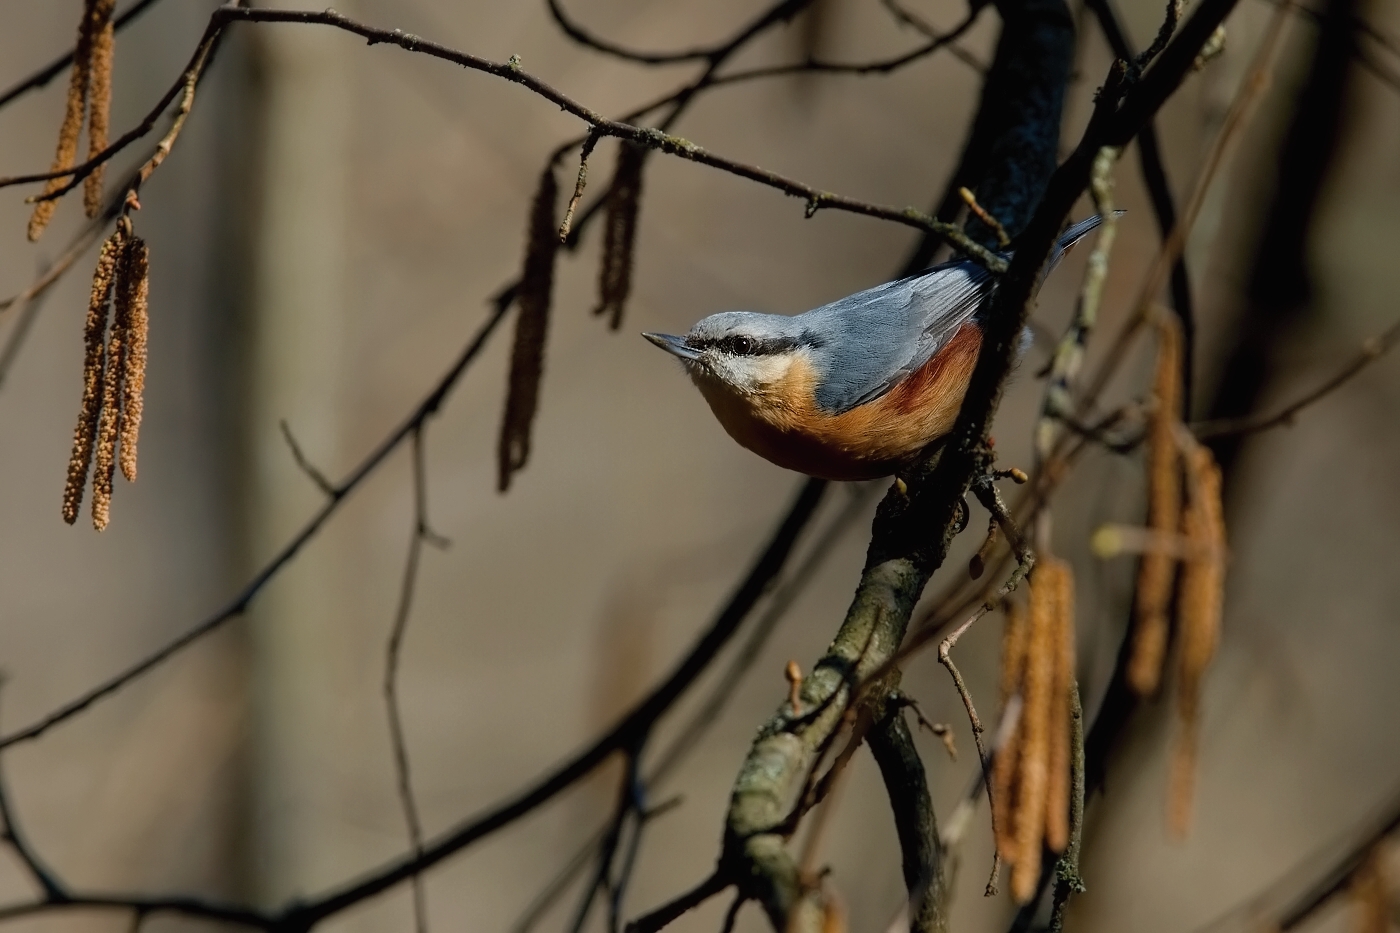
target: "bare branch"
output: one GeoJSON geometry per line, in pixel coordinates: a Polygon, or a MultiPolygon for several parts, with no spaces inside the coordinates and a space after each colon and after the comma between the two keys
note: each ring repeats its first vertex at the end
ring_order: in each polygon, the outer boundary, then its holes
{"type": "Polygon", "coordinates": [[[220,15],[237,9],[231,5],[221,8],[213,14],[204,34],[178,80],[171,86],[137,126],[84,162],[67,169],[0,178],[0,187],[4,187],[59,178],[69,178],[61,188],[41,196],[45,200],[58,197],[75,187],[98,167],[139,139],[149,134],[167,108],[182,94],[192,95],[192,90],[187,90],[201,78],[226,21],[220,15]]]}
{"type": "Polygon", "coordinates": [[[1272,414],[1254,417],[1214,420],[1191,425],[1192,433],[1200,440],[1208,440],[1220,437],[1260,432],[1276,427],[1293,424],[1298,413],[1324,398],[1344,385],[1400,342],[1400,319],[1379,334],[1364,341],[1358,354],[1333,376],[1316,388],[1272,414]]]}
{"type": "Polygon", "coordinates": [[[296,464],[328,498],[335,498],[337,494],[337,489],[316,466],[309,461],[296,439],[286,419],[281,419],[278,424],[283,437],[288,446],[296,464]]]}
{"type": "Polygon", "coordinates": [[[627,933],[656,933],[680,916],[730,887],[732,883],[721,873],[717,871],[691,890],[659,908],[627,925],[627,933]]]}
{"type": "MultiPolygon", "coordinates": [[[[1087,391],[1090,402],[1102,392],[1113,373],[1126,357],[1126,349],[1141,328],[1157,295],[1176,261],[1184,251],[1187,238],[1199,213],[1210,185],[1267,86],[1285,23],[1286,7],[1280,7],[1273,16],[1246,75],[1204,162],[1182,215],[1165,239],[1155,262],[1139,293],[1134,312],[1117,336],[1087,391]]],[[[1154,87],[1149,95],[1147,89],[1156,75],[1166,74],[1166,55],[1191,46],[1188,40],[1173,43],[1135,89],[1137,98],[1159,97],[1167,89],[1154,87]]],[[[1148,119],[1152,115],[1131,113],[1126,103],[1119,117],[1148,119]]],[[[1201,21],[1199,10],[1188,22],[1188,27],[1201,21]]],[[[1120,147],[1125,141],[1114,137],[1112,144],[1120,147]]],[[[1202,41],[1193,46],[1198,49],[1203,45],[1202,41]]]]}
{"type": "Polygon", "coordinates": [[[597,51],[635,63],[653,65],[708,60],[726,56],[733,46],[741,44],[754,34],[775,22],[788,20],[810,4],[813,0],[784,0],[748,26],[740,30],[735,39],[715,46],[694,48],[677,52],[659,53],[632,50],[595,36],[573,21],[563,8],[559,0],[547,0],[549,10],[555,21],[566,34],[580,44],[597,51]]]}
{"type": "MultiPolygon", "coordinates": [[[[899,0],[882,0],[882,4],[897,22],[915,29],[927,38],[936,42],[948,41],[953,55],[978,72],[985,73],[987,69],[986,64],[959,45],[952,43],[952,39],[966,27],[960,26],[951,32],[941,32],[921,17],[903,6],[899,0]]],[[[969,17],[975,17],[982,5],[973,4],[974,9],[970,12],[969,17]]]]}
{"type": "MultiPolygon", "coordinates": [[[[0,107],[3,107],[29,91],[38,89],[45,86],[73,63],[74,51],[70,50],[39,70],[0,93],[0,107]]],[[[155,4],[159,0],[138,0],[127,9],[118,15],[113,22],[114,30],[119,31],[155,4]]]]}
{"type": "Polygon", "coordinates": [[[40,888],[46,903],[61,903],[69,899],[66,887],[44,863],[29,843],[19,824],[11,802],[7,783],[0,771],[0,821],[4,821],[0,833],[0,840],[8,844],[14,851],[17,857],[40,888]]]}
{"type": "Polygon", "coordinates": [[[304,547],[339,508],[344,499],[381,465],[384,460],[425,421],[434,414],[484,346],[487,339],[505,315],[510,303],[498,301],[496,307],[459,357],[412,413],[353,469],[347,478],[334,487],[335,493],[283,548],[249,581],[231,601],[214,614],[125,670],[25,727],[0,738],[0,749],[34,739],[111,695],[232,619],[241,615],[256,596],[304,547]]]}
{"type": "MultiPolygon", "coordinates": [[[[397,789],[412,852],[421,856],[423,849],[423,834],[417,805],[412,786],[410,762],[399,703],[397,682],[401,651],[416,587],[422,548],[428,533],[426,494],[426,469],[424,457],[424,428],[421,423],[412,433],[412,529],[394,622],[386,645],[383,691],[395,770],[397,789]]],[[[418,933],[427,933],[426,896],[421,876],[416,875],[411,879],[415,924],[418,933]]]]}
{"type": "MultiPolygon", "coordinates": [[[[643,128],[605,118],[523,70],[515,62],[497,63],[398,31],[368,26],[328,9],[322,12],[243,8],[226,5],[215,11],[189,66],[142,123],[88,161],[64,171],[32,174],[0,179],[0,187],[70,176],[69,188],[126,146],[150,132],[167,106],[184,91],[186,101],[192,100],[193,89],[204,71],[214,44],[230,22],[292,23],[330,26],[363,37],[370,44],[389,44],[489,74],[520,85],[590,125],[597,134],[624,139],[649,148],[727,172],[805,200],[809,211],[835,209],[887,220],[939,234],[989,270],[1000,273],[1005,267],[1005,260],[964,236],[955,226],[938,221],[912,207],[900,209],[870,203],[827,192],[759,167],[722,157],[660,129],[643,128]]],[[[164,155],[157,154],[152,170],[164,155]]]]}

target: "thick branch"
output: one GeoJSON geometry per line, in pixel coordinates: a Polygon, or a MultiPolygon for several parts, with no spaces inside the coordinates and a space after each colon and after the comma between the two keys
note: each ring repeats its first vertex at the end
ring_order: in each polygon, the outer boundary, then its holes
{"type": "Polygon", "coordinates": [[[808,481],[757,562],[711,626],[669,676],[609,731],[572,759],[508,802],[462,823],[424,845],[421,854],[397,859],[355,882],[287,912],[288,924],[303,928],[400,883],[534,809],[586,775],[615,752],[632,746],[672,705],[709,664],[781,570],[798,537],[819,504],[826,487],[825,481],[808,481]]]}
{"type": "MultiPolygon", "coordinates": [[[[720,867],[735,879],[745,894],[761,901],[775,930],[813,930],[821,917],[816,904],[807,894],[783,835],[791,802],[819,752],[829,742],[853,697],[852,685],[887,667],[902,640],[913,608],[932,572],[942,563],[955,532],[955,512],[972,479],[987,469],[983,436],[1011,361],[1012,348],[1025,316],[1030,295],[1068,205],[1063,206],[1050,236],[1017,252],[994,299],[973,381],[951,439],[933,467],[911,477],[906,494],[897,484],[878,509],[863,577],[837,637],[802,687],[802,715],[795,715],[786,702],[762,729],[736,779],[727,821],[720,867]],[[1012,312],[991,317],[1010,300],[1012,312]]],[[[1043,166],[1038,156],[1045,146],[1004,147],[1002,158],[1014,159],[1024,151],[1032,161],[1022,172],[1004,172],[982,192],[991,203],[1012,211],[1025,198],[1036,198],[1053,163],[1053,140],[1051,162],[1043,166]]],[[[1067,10],[1060,4],[1064,29],[1010,26],[1005,31],[1026,46],[1004,38],[997,56],[1018,56],[1043,64],[1068,62],[1069,52],[1028,48],[1038,43],[1073,43],[1067,10]]],[[[1036,119],[1032,126],[1058,140],[1058,112],[1053,119],[1036,119]]],[[[1048,0],[1031,0],[1023,6],[1032,20],[1044,16],[1048,0]]],[[[1035,114],[1045,101],[1039,89],[1031,89],[1026,110],[1035,114]]],[[[1063,82],[1064,71],[1057,63],[1045,80],[1063,82]]],[[[1061,99],[1056,93],[1047,106],[1061,99]]]]}
{"type": "MultiPolygon", "coordinates": [[[[1063,100],[1074,47],[1073,24],[1064,0],[998,0],[997,6],[1004,23],[994,63],[986,81],[967,152],[975,152],[975,161],[961,183],[975,192],[981,206],[1009,231],[1023,230],[1036,207],[1056,163],[1063,100]]],[[[976,218],[967,224],[968,234],[985,245],[992,246],[997,242],[994,230],[976,218]]]]}
{"type": "Polygon", "coordinates": [[[903,874],[909,897],[910,933],[944,933],[948,930],[947,903],[948,896],[946,870],[926,774],[900,704],[890,703],[885,717],[876,724],[867,737],[872,754],[880,770],[889,799],[901,848],[903,874]]]}

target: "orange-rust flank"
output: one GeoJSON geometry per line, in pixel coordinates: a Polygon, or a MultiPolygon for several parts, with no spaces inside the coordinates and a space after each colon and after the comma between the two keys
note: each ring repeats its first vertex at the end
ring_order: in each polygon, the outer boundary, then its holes
{"type": "MultiPolygon", "coordinates": [[[[980,348],[981,330],[974,325],[963,325],[948,344],[922,367],[871,405],[878,406],[885,402],[886,407],[902,415],[931,408],[950,408],[953,419],[961,403],[963,391],[959,391],[951,406],[947,395],[950,384],[964,384],[970,375],[980,348]]],[[[946,429],[951,427],[951,418],[946,429]]]]}
{"type": "Polygon", "coordinates": [[[778,465],[814,476],[841,481],[862,480],[891,475],[952,429],[981,344],[981,331],[974,325],[964,325],[938,354],[880,398],[838,415],[826,414],[815,402],[817,374],[800,350],[780,380],[748,396],[737,395],[732,388],[696,368],[691,374],[721,424],[738,443],[778,465]]]}

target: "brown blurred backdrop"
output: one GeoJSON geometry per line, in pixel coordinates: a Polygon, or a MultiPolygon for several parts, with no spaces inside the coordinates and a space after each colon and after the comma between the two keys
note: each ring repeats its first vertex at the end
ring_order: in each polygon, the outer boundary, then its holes
{"type": "MultiPolygon", "coordinates": [[[[172,158],[143,191],[138,226],[152,247],[152,340],[140,483],[117,488],[112,526],[102,535],[60,522],[60,493],[80,384],[87,259],[51,293],[0,393],[0,657],[5,731],[30,721],[182,631],[222,604],[321,502],[280,437],[285,418],[313,463],[337,478],[411,410],[487,314],[486,299],[518,269],[527,203],[545,155],[580,126],[519,87],[324,29],[261,25],[234,29],[172,158]]],[[[453,546],[426,552],[403,657],[401,691],[416,792],[429,835],[507,795],[593,736],[669,668],[725,597],[798,482],[729,442],[677,367],[636,336],[639,330],[677,331],[716,309],[797,312],[889,278],[914,240],[912,231],[832,211],[804,221],[800,202],[693,164],[661,157],[648,162],[633,296],[621,334],[593,318],[599,231],[560,264],[534,460],[505,497],[493,489],[506,340],[499,334],[427,430],[430,522],[453,546]]],[[[1075,930],[1190,931],[1242,902],[1371,811],[1400,782],[1399,575],[1400,363],[1388,358],[1285,428],[1246,444],[1230,487],[1231,568],[1223,649],[1208,682],[1195,830],[1185,843],[1168,843],[1162,821],[1169,719],[1164,705],[1141,714],[1090,812],[1083,895],[1070,913],[1075,930]]],[[[406,849],[379,685],[412,520],[408,458],[400,451],[237,622],[82,717],[4,757],[17,808],[36,846],[61,874],[83,888],[197,892],[270,906],[321,891],[406,849]]],[[[976,101],[980,76],[945,54],[887,76],[786,78],[713,92],[676,129],[711,149],[868,201],[926,206],[941,192],[976,101]]],[[[1317,293],[1304,318],[1273,344],[1264,408],[1284,402],[1327,376],[1400,312],[1400,93],[1358,69],[1311,247],[1317,293]]],[[[794,607],[720,721],[658,796],[684,800],[651,827],[628,905],[634,915],[700,880],[713,865],[729,785],[754,729],[782,697],[785,660],[810,664],[836,629],[858,575],[869,521],[858,520],[794,607]]],[[[1200,318],[1198,414],[1208,408],[1230,346],[1283,132],[1316,34],[1310,19],[1294,20],[1270,91],[1211,192],[1189,248],[1200,318]]],[[[342,0],[340,12],[524,67],[597,110],[616,114],[673,86],[695,66],[641,69],[573,46],[539,2],[461,4],[442,0],[342,0]]],[[[505,930],[609,810],[611,783],[594,780],[426,875],[432,930],[505,930]]],[[[1112,665],[1131,590],[1132,561],[1096,562],[1086,540],[1100,522],[1140,520],[1138,458],[1094,453],[1055,501],[1055,542],[1079,574],[1080,673],[1091,711],[1112,665]]],[[[855,930],[885,930],[903,896],[894,831],[875,768],[860,755],[823,849],[855,930]]],[[[1241,0],[1223,57],[1191,80],[1159,120],[1174,190],[1185,197],[1271,9],[1241,0]]],[[[131,125],[178,73],[214,4],[188,0],[160,4],[118,39],[114,126],[131,125]]],[[[748,0],[683,5],[640,0],[575,0],[573,12],[598,32],[637,47],[682,48],[725,36],[759,7],[748,0]]],[[[971,740],[952,686],[929,652],[910,665],[904,684],[932,720],[952,723],[964,755],[952,765],[934,738],[919,738],[943,817],[971,776],[971,740]]],[[[78,3],[7,0],[0,7],[0,85],[26,75],[70,42],[78,3]]],[[[1131,153],[1117,173],[1126,218],[1108,285],[1105,333],[1126,313],[1158,240],[1131,153]]],[[[914,45],[873,0],[823,0],[822,55],[857,61],[914,45]]],[[[48,166],[64,79],[0,112],[0,172],[48,166]]],[[[78,226],[71,202],[39,246],[25,242],[22,189],[0,192],[0,292],[17,292],[78,226]]],[[[991,854],[984,809],[961,856],[953,929],[1002,930],[1010,902],[980,897],[991,854]]],[[[1043,347],[1019,372],[994,430],[1005,462],[1027,465],[1043,347]]],[[[1079,76],[1071,91],[1064,138],[1075,140],[1109,55],[1094,24],[1080,14],[1079,76]]],[[[410,929],[406,887],[328,922],[337,931],[410,929]]],[[[989,618],[960,647],[974,694],[993,696],[998,624],[989,618]]],[[[1068,318],[1083,259],[1077,256],[1044,289],[1037,318],[1056,334],[1068,318]]],[[[35,929],[125,929],[128,917],[68,914],[16,924],[35,929]]],[[[745,53],[752,65],[799,54],[797,25],[745,53]]],[[[1140,46],[1157,27],[1158,2],[1124,0],[1123,13],[1140,46]]],[[[921,0],[916,9],[943,28],[965,15],[952,0],[921,0]]],[[[999,24],[988,10],[964,44],[987,59],[999,24]]],[[[675,929],[717,930],[724,904],[715,900],[675,929]]],[[[0,869],[5,901],[30,892],[17,864],[0,869]]],[[[1400,5],[1372,0],[1366,15],[1400,32],[1400,5]]],[[[933,586],[964,571],[971,533],[933,586]]],[[[563,928],[575,905],[566,897],[542,928],[563,928]]],[[[766,928],[751,907],[740,928],[766,928]]]]}

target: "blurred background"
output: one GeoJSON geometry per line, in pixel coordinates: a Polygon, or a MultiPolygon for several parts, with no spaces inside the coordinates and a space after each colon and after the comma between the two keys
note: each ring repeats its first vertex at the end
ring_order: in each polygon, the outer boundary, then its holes
{"type": "MultiPolygon", "coordinates": [[[[529,198],[548,153],[581,130],[577,120],[508,83],[319,27],[235,27],[168,162],[142,190],[137,226],[152,248],[150,364],[139,483],[118,483],[109,530],[64,526],[58,510],[82,375],[82,324],[95,248],[46,298],[0,388],[0,725],[11,732],[131,663],[223,605],[323,502],[281,437],[283,418],[318,469],[338,479],[411,411],[489,313],[488,299],[519,270],[529,198]]],[[[720,606],[801,482],[729,441],[678,367],[636,333],[680,330],[717,309],[799,312],[892,277],[918,236],[913,230],[828,210],[804,221],[801,202],[703,167],[659,156],[647,163],[633,294],[620,333],[593,316],[601,227],[560,260],[533,460],[505,496],[496,493],[495,466],[509,332],[499,332],[426,430],[429,521],[452,546],[425,550],[401,662],[400,691],[415,792],[429,836],[511,794],[602,731],[671,667],[720,606]]],[[[1400,786],[1400,573],[1400,359],[1385,358],[1284,428],[1248,440],[1230,466],[1227,503],[1231,553],[1223,646],[1207,682],[1195,824],[1184,843],[1163,829],[1170,704],[1139,710],[1090,811],[1074,930],[1189,931],[1233,913],[1289,871],[1326,868],[1315,853],[1359,827],[1400,786]]],[[[407,449],[364,484],[243,617],[84,715],[4,755],[12,804],[37,849],[75,887],[189,893],[272,907],[322,891],[406,851],[382,692],[385,653],[414,516],[407,449]]],[[[1273,409],[1328,377],[1400,313],[1400,89],[1354,66],[1306,257],[1312,298],[1265,329],[1246,299],[1285,137],[1314,53],[1316,22],[1293,15],[1269,89],[1211,189],[1187,250],[1200,322],[1194,414],[1209,414],[1242,344],[1253,338],[1268,365],[1254,408],[1273,409]]],[[[940,195],[977,102],[981,75],[943,52],[887,76],[798,75],[715,90],[675,130],[709,149],[863,200],[926,207],[940,195]]],[[[784,663],[811,665],[839,624],[859,574],[876,496],[867,495],[717,721],[655,797],[682,801],[650,825],[626,910],[635,916],[699,881],[714,865],[729,787],[754,731],[786,694],[784,663]]],[[[620,114],[691,77],[694,63],[645,69],[575,46],[536,1],[341,0],[341,13],[525,68],[598,112],[620,114]]],[[[615,772],[607,771],[425,875],[429,929],[508,930],[612,808],[615,772]]],[[[1054,543],[1077,573],[1080,680],[1091,716],[1112,667],[1131,601],[1134,561],[1091,557],[1087,538],[1104,521],[1141,522],[1141,456],[1093,451],[1055,498],[1054,543]]],[[[853,930],[885,930],[904,899],[897,843],[876,767],[859,754],[822,849],[853,930]]],[[[1262,0],[1240,0],[1222,56],[1190,79],[1157,121],[1177,199],[1186,197],[1273,8],[1262,0]]],[[[160,3],[118,37],[113,126],[135,124],[184,66],[214,3],[160,3]]],[[[874,0],[819,0],[819,20],[773,31],[734,64],[881,58],[921,42],[874,0]]],[[[573,0],[570,10],[593,31],[637,48],[686,48],[723,39],[760,10],[752,1],[573,0]]],[[[952,724],[962,755],[954,764],[931,735],[918,740],[944,818],[973,775],[972,741],[955,691],[930,650],[909,663],[903,684],[931,720],[952,724]]],[[[1116,173],[1125,217],[1106,291],[1104,334],[1125,318],[1159,242],[1132,152],[1116,173]]],[[[21,79],[71,43],[79,3],[3,0],[0,86],[21,79]]],[[[49,165],[67,78],[0,110],[0,172],[36,171],[49,165]]],[[[25,241],[25,188],[0,191],[0,292],[18,292],[81,224],[71,198],[39,245],[25,241]]],[[[952,928],[1001,931],[1014,911],[1008,897],[982,898],[992,848],[983,808],[960,854],[952,928]]],[[[1021,365],[993,431],[1004,464],[1028,467],[1046,343],[1021,365]]],[[[1094,21],[1074,3],[1080,38],[1063,139],[1076,141],[1111,56],[1094,21]]],[[[334,930],[409,930],[414,918],[403,885],[324,924],[334,930]]],[[[1000,625],[988,618],[958,648],[973,694],[993,704],[1000,625]]],[[[1057,335],[1070,316],[1084,255],[1064,264],[1043,290],[1036,321],[1057,335]]],[[[127,929],[128,915],[60,913],[18,922],[25,929],[127,929]]],[[[1162,16],[1157,0],[1123,0],[1121,14],[1142,48],[1162,16]]],[[[966,15],[956,0],[919,0],[911,8],[945,30],[966,15]]],[[[1000,23],[989,9],[962,44],[988,62],[1000,23]]],[[[727,900],[715,900],[679,921],[677,931],[718,929],[727,900]]],[[[1362,12],[1380,31],[1400,35],[1400,5],[1372,0],[1362,12]]],[[[0,865],[4,902],[33,894],[20,864],[0,865]]],[[[979,535],[970,531],[929,589],[958,578],[979,535]]],[[[829,527],[861,490],[834,489],[815,527],[829,527]]],[[[571,892],[539,928],[567,929],[577,898],[571,892]]],[[[1142,393],[1147,352],[1113,393],[1142,393]]],[[[603,142],[593,177],[606,179],[614,144],[603,142]]],[[[768,928],[751,905],[739,928],[768,928]]],[[[1340,929],[1350,921],[1339,906],[1321,920],[1340,929]]],[[[150,928],[200,926],[157,916],[150,928]]]]}

